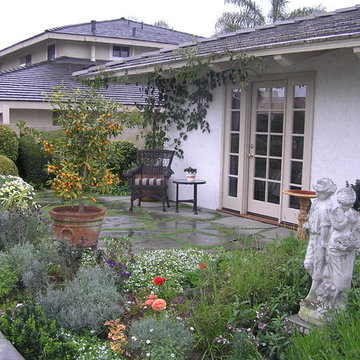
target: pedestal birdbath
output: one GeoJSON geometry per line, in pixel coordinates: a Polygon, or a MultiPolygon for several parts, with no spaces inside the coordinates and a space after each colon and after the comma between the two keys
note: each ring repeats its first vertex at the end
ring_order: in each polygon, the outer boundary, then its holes
{"type": "Polygon", "coordinates": [[[299,199],[300,211],[298,215],[298,227],[297,231],[299,239],[305,240],[306,232],[306,231],[303,227],[304,223],[308,220],[308,211],[310,203],[310,199],[312,198],[316,198],[316,191],[298,190],[292,189],[294,190],[283,190],[283,193],[288,195],[293,196],[299,199]]]}

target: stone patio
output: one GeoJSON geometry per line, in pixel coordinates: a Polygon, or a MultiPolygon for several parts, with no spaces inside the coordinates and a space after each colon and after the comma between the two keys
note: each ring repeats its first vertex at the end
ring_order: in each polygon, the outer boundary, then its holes
{"type": "Polygon", "coordinates": [[[194,214],[191,206],[181,205],[179,213],[175,213],[175,204],[171,202],[171,207],[164,213],[160,202],[142,202],[141,207],[135,206],[133,212],[129,211],[130,202],[129,197],[98,197],[99,204],[108,210],[105,218],[100,237],[118,237],[127,236],[129,231],[133,231],[133,250],[146,249],[197,247],[202,248],[212,248],[220,245],[227,249],[243,248],[249,246],[262,247],[273,240],[288,237],[293,230],[245,218],[226,214],[198,207],[198,215],[194,214]]]}
{"type": "MultiPolygon", "coordinates": [[[[171,206],[164,213],[160,202],[142,202],[140,207],[135,205],[133,212],[129,211],[130,203],[129,196],[106,196],[98,198],[98,203],[107,210],[101,232],[99,245],[102,245],[101,239],[108,237],[120,238],[128,235],[131,230],[133,234],[132,241],[134,251],[167,248],[177,248],[196,247],[205,249],[222,246],[226,249],[232,249],[248,247],[262,247],[272,241],[290,236],[293,230],[249,219],[198,207],[198,215],[194,214],[191,206],[180,204],[179,213],[175,213],[175,204],[170,202],[171,206]]],[[[45,192],[38,195],[38,202],[47,209],[60,204],[50,193],[45,192]]]]}

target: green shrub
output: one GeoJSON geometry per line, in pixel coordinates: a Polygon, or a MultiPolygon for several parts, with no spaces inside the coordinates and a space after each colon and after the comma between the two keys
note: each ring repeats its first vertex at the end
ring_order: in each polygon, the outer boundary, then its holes
{"type": "MultiPolygon", "coordinates": [[[[14,162],[15,162],[18,156],[18,137],[14,130],[12,130],[9,126],[0,123],[0,155],[6,156],[14,162]]],[[[0,172],[1,174],[1,169],[0,172]]]]}
{"type": "Polygon", "coordinates": [[[161,319],[149,318],[145,318],[132,323],[130,331],[131,341],[130,346],[139,353],[139,359],[168,360],[172,358],[179,359],[186,359],[186,356],[191,350],[193,338],[190,332],[184,328],[182,323],[176,322],[168,318],[161,319]]]}
{"type": "Polygon", "coordinates": [[[136,157],[138,148],[130,141],[123,141],[112,141],[109,147],[107,163],[108,163],[108,167],[113,169],[113,173],[117,175],[120,179],[123,184],[125,181],[124,175],[126,171],[134,166],[136,162],[136,157]]]}
{"type": "Polygon", "coordinates": [[[10,265],[9,265],[2,263],[0,265],[0,299],[8,295],[15,287],[19,279],[17,275],[10,265]]]}
{"type": "Polygon", "coordinates": [[[40,307],[30,302],[24,304],[20,304],[7,308],[4,315],[0,319],[0,326],[1,330],[6,337],[17,349],[26,360],[49,360],[76,359],[72,343],[61,332],[55,321],[52,321],[46,318],[40,307]]]}
{"type": "Polygon", "coordinates": [[[10,209],[4,212],[0,212],[0,249],[9,248],[17,244],[23,244],[28,241],[36,245],[43,239],[49,237],[51,232],[50,221],[45,219],[39,209],[34,206],[30,206],[30,207],[23,209],[18,208],[10,209]]]}
{"type": "Polygon", "coordinates": [[[10,265],[18,277],[22,282],[26,290],[33,295],[46,288],[48,282],[45,264],[43,262],[39,253],[31,243],[25,242],[27,243],[15,245],[7,251],[7,264],[10,265]]]}
{"type": "Polygon", "coordinates": [[[9,158],[5,156],[1,155],[0,156],[0,175],[8,175],[17,176],[19,175],[18,170],[14,162],[9,158]]]}
{"type": "Polygon", "coordinates": [[[20,175],[25,181],[30,183],[36,186],[45,185],[49,178],[48,174],[45,168],[45,166],[50,159],[50,155],[46,154],[42,149],[41,143],[37,142],[33,137],[29,136],[21,136],[19,142],[19,155],[16,163],[18,167],[20,175]]]}
{"type": "Polygon", "coordinates": [[[98,332],[104,330],[103,324],[107,320],[120,317],[123,311],[117,303],[121,297],[117,290],[116,286],[115,277],[111,269],[107,269],[87,267],[82,267],[78,272],[75,278],[71,281],[66,281],[63,290],[56,290],[49,287],[45,296],[39,296],[39,301],[46,315],[52,319],[56,319],[59,324],[65,328],[77,332],[81,332],[88,330],[98,332]]]}

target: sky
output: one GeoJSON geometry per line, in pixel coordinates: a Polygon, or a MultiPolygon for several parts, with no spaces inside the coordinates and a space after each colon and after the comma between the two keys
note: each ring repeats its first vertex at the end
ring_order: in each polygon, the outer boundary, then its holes
{"type": "MultiPolygon", "coordinates": [[[[224,4],[224,0],[56,0],[2,0],[0,8],[1,19],[0,24],[0,50],[52,28],[67,25],[85,23],[94,20],[99,21],[117,19],[123,17],[141,21],[148,24],[152,24],[158,20],[164,20],[172,29],[210,38],[214,34],[216,20],[226,11],[232,11],[236,9],[235,5],[224,4]]],[[[332,11],[336,9],[353,6],[358,0],[313,0],[289,0],[288,9],[292,10],[299,7],[321,4],[325,6],[327,11],[332,11]]],[[[268,14],[270,0],[256,0],[257,4],[262,8],[264,12],[268,14]]]]}

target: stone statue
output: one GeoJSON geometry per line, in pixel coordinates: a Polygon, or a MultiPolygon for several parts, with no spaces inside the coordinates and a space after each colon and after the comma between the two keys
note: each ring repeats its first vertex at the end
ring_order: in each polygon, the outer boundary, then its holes
{"type": "Polygon", "coordinates": [[[339,190],[337,194],[337,199],[339,206],[332,211],[330,215],[331,225],[330,235],[326,253],[326,267],[323,273],[323,281],[321,287],[317,290],[318,300],[324,308],[344,308],[343,301],[351,287],[351,283],[356,252],[360,247],[360,228],[359,213],[352,208],[356,200],[356,195],[353,189],[347,187],[339,190]]]}
{"type": "Polygon", "coordinates": [[[324,317],[330,308],[344,308],[343,300],[351,286],[351,282],[356,250],[360,250],[360,226],[359,213],[351,208],[357,198],[353,189],[349,188],[340,189],[337,194],[338,206],[333,211],[331,197],[336,192],[336,185],[328,178],[322,178],[313,186],[318,196],[314,201],[310,210],[308,222],[304,226],[309,232],[310,237],[304,263],[306,269],[312,278],[312,284],[309,293],[300,306],[299,317],[307,322],[319,325],[324,323],[324,317]]]}
{"type": "Polygon", "coordinates": [[[337,188],[331,179],[327,178],[320,178],[313,187],[316,192],[317,197],[313,202],[309,214],[308,221],[304,224],[304,228],[308,230],[309,234],[309,242],[304,262],[305,268],[312,278],[312,285],[309,293],[306,299],[310,302],[315,302],[317,299],[316,291],[322,280],[322,276],[325,262],[326,250],[326,245],[329,237],[330,221],[330,213],[333,207],[331,197],[335,192],[337,188]]]}

